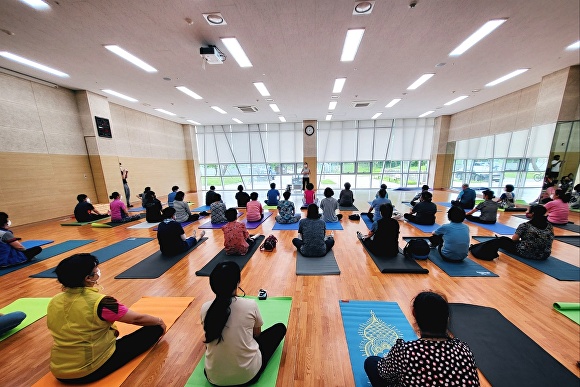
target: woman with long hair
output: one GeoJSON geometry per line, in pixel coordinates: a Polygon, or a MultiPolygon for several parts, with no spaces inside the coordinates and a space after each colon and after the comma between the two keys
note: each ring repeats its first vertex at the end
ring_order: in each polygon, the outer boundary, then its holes
{"type": "Polygon", "coordinates": [[[216,296],[214,300],[203,304],[201,310],[201,318],[205,333],[205,341],[206,347],[204,372],[209,382],[218,386],[249,385],[258,381],[268,362],[286,334],[286,328],[284,324],[278,323],[261,332],[263,321],[255,300],[236,296],[241,278],[240,268],[237,263],[230,261],[218,263],[210,275],[210,287],[216,296]]]}

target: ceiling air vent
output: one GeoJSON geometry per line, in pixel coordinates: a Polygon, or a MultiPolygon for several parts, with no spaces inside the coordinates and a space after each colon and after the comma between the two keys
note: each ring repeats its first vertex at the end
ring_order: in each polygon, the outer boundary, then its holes
{"type": "Polygon", "coordinates": [[[236,106],[234,107],[243,113],[254,113],[258,111],[258,108],[255,106],[250,106],[245,105],[241,106],[236,106]]]}
{"type": "Polygon", "coordinates": [[[357,108],[363,108],[372,106],[377,101],[373,100],[371,101],[352,101],[351,106],[357,108]]]}

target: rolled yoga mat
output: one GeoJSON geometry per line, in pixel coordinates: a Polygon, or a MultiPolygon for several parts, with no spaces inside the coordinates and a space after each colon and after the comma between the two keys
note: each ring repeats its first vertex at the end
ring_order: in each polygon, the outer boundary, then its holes
{"type": "Polygon", "coordinates": [[[332,250],[322,257],[305,257],[297,250],[296,267],[296,275],[307,276],[340,275],[340,270],[336,261],[333,250],[332,250]]]}
{"type": "Polygon", "coordinates": [[[202,268],[194,273],[198,276],[209,276],[217,264],[226,261],[234,261],[239,265],[241,270],[245,266],[252,256],[258,249],[266,237],[262,235],[260,235],[255,238],[256,242],[248,251],[245,255],[241,256],[233,255],[227,255],[224,248],[202,268]]]}
{"type": "Polygon", "coordinates": [[[555,236],[554,239],[577,247],[580,247],[580,236],[555,236]]]}
{"type": "Polygon", "coordinates": [[[251,222],[246,219],[243,221],[241,222],[245,224],[247,229],[255,229],[259,226],[273,214],[270,212],[265,212],[263,213],[263,217],[261,220],[257,221],[251,222]]]}
{"type": "Polygon", "coordinates": [[[52,298],[22,298],[16,300],[10,304],[1,309],[0,310],[1,315],[19,311],[26,313],[26,318],[16,327],[5,333],[0,336],[0,341],[1,341],[9,337],[40,319],[46,315],[48,303],[52,298]]]}
{"type": "MultiPolygon", "coordinates": [[[[552,256],[549,257],[545,260],[536,260],[523,258],[501,249],[500,252],[521,262],[561,281],[580,281],[580,268],[558,259],[552,256]]],[[[492,239],[495,237],[476,236],[472,238],[479,242],[484,242],[492,239]]]]}
{"type": "Polygon", "coordinates": [[[9,273],[34,264],[71,250],[72,250],[90,243],[94,242],[96,240],[71,240],[64,242],[48,247],[42,250],[43,251],[30,261],[25,262],[21,264],[0,269],[0,276],[4,275],[9,273]]]}
{"type": "Polygon", "coordinates": [[[52,243],[55,241],[53,240],[28,240],[20,243],[27,249],[29,249],[33,247],[37,247],[52,243]]]}
{"type": "MultiPolygon", "coordinates": [[[[198,227],[198,229],[220,229],[226,225],[227,223],[228,222],[222,223],[211,223],[211,220],[210,220],[198,227]]],[[[237,218],[238,218],[243,215],[243,213],[238,211],[237,214],[237,218]]]]}
{"type": "Polygon", "coordinates": [[[580,325],[580,303],[559,302],[553,303],[553,308],[558,312],[562,314],[579,325],[580,325]]]}
{"type": "Polygon", "coordinates": [[[356,387],[366,387],[370,385],[369,380],[364,370],[364,362],[367,357],[372,356],[384,357],[399,338],[409,341],[418,339],[415,332],[396,302],[362,301],[344,300],[339,302],[353,375],[356,387]]]}
{"type": "MultiPolygon", "coordinates": [[[[194,299],[193,297],[143,297],[129,308],[130,310],[159,317],[163,320],[168,331],[179,317],[180,317],[194,299]]],[[[113,373],[98,381],[84,386],[120,387],[129,376],[147,355],[150,349],[135,358],[113,373]]],[[[37,387],[48,387],[67,386],[60,382],[49,372],[32,386],[37,387]]],[[[120,333],[120,337],[131,333],[142,327],[136,325],[121,323],[123,322],[115,322],[120,333]]],[[[168,340],[165,335],[159,340],[168,340]]]]}
{"type": "Polygon", "coordinates": [[[467,343],[472,351],[478,367],[490,384],[495,387],[503,387],[524,386],[528,387],[563,386],[579,386],[580,380],[542,348],[495,309],[487,307],[467,304],[450,303],[450,330],[454,336],[467,343]]]}
{"type": "MultiPolygon", "coordinates": [[[[443,260],[439,253],[437,248],[431,248],[428,259],[451,277],[498,277],[498,275],[492,272],[468,258],[466,258],[462,261],[458,262],[448,262],[443,260]]],[[[423,239],[428,240],[428,238],[403,237],[403,240],[408,241],[412,239],[423,239]]]]}
{"type": "Polygon", "coordinates": [[[405,257],[401,249],[399,247],[399,254],[394,257],[386,257],[378,256],[371,252],[364,243],[361,242],[361,244],[369,255],[381,273],[414,273],[425,274],[429,273],[429,270],[422,267],[413,259],[405,257]]]}
{"type": "Polygon", "coordinates": [[[208,239],[205,237],[199,240],[191,249],[174,256],[165,256],[159,251],[151,255],[143,260],[115,277],[115,279],[152,279],[160,277],[162,275],[182,259],[208,239]]]}
{"type": "MultiPolygon", "coordinates": [[[[140,246],[153,240],[153,238],[128,238],[124,240],[98,250],[91,252],[92,255],[96,256],[100,263],[106,262],[106,261],[140,246]]],[[[47,270],[30,276],[33,278],[57,278],[56,273],[54,273],[55,266],[47,270]]]]}
{"type": "MultiPolygon", "coordinates": [[[[264,324],[261,328],[265,329],[279,322],[284,323],[287,327],[291,308],[292,301],[292,297],[269,297],[265,300],[257,300],[257,298],[252,296],[247,296],[246,298],[256,299],[264,324]]],[[[277,379],[283,348],[284,341],[282,341],[274,353],[257,383],[251,385],[257,387],[275,387],[277,379]]],[[[204,365],[205,357],[203,356],[191,376],[186,383],[184,387],[213,387],[207,380],[204,374],[204,365]]]]}
{"type": "MultiPolygon", "coordinates": [[[[570,231],[577,232],[575,233],[580,233],[580,225],[570,223],[564,225],[560,225],[552,224],[553,227],[563,229],[570,231]]],[[[512,215],[512,216],[527,220],[530,220],[525,216],[527,215],[512,215]]]]}

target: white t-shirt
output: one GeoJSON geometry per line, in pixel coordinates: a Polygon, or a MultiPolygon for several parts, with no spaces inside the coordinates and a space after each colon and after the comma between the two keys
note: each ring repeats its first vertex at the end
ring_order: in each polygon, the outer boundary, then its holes
{"type": "MultiPolygon", "coordinates": [[[[263,321],[255,300],[235,297],[230,306],[231,312],[225,327],[222,332],[223,340],[218,343],[217,339],[206,345],[205,360],[205,370],[209,381],[214,384],[221,385],[232,385],[243,384],[251,380],[258,372],[262,364],[262,356],[257,342],[253,337],[253,328],[263,326],[263,321]]],[[[208,301],[201,306],[201,319],[203,324],[207,312],[213,301],[208,301]]]]}
{"type": "Polygon", "coordinates": [[[552,160],[551,165],[551,171],[554,172],[559,172],[561,163],[561,160],[552,160]]]}

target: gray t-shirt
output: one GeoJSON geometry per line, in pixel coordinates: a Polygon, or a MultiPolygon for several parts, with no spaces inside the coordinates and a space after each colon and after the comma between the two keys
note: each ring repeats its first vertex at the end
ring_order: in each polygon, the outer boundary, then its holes
{"type": "Polygon", "coordinates": [[[491,200],[485,200],[477,205],[475,208],[481,212],[480,220],[485,221],[497,221],[497,213],[499,204],[491,200]]]}
{"type": "Polygon", "coordinates": [[[188,221],[189,217],[191,214],[188,203],[187,203],[183,201],[174,200],[173,205],[174,208],[176,212],[175,213],[175,220],[178,222],[184,222],[188,221]]]}
{"type": "Polygon", "coordinates": [[[326,254],[325,233],[326,229],[325,222],[321,219],[312,219],[306,218],[300,220],[298,232],[302,235],[303,244],[300,248],[300,252],[305,256],[316,257],[324,256],[326,254]]]}
{"type": "Polygon", "coordinates": [[[339,221],[336,215],[336,211],[338,208],[338,201],[332,197],[326,198],[326,197],[320,201],[320,208],[323,209],[323,220],[326,222],[335,222],[339,221]]]}

